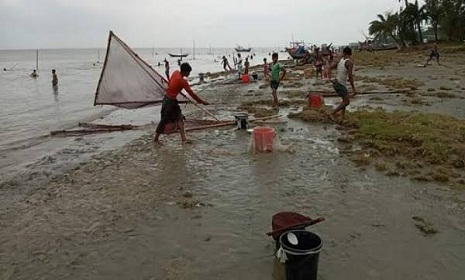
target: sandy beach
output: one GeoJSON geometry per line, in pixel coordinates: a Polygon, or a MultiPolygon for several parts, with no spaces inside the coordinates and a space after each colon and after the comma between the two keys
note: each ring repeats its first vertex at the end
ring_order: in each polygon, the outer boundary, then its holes
{"type": "MultiPolygon", "coordinates": [[[[250,153],[251,134],[231,126],[187,133],[193,144],[180,145],[179,135],[161,136],[162,145],[153,145],[151,135],[155,126],[146,127],[139,138],[116,150],[106,151],[57,173],[45,171],[54,159],[29,166],[29,173],[0,181],[0,279],[274,279],[274,241],[264,233],[271,231],[271,215],[283,211],[293,211],[313,217],[325,217],[325,221],[310,228],[321,236],[324,244],[319,263],[319,279],[462,279],[464,274],[465,236],[465,166],[459,143],[443,162],[423,162],[427,155],[412,160],[401,150],[396,154],[385,154],[374,146],[368,150],[361,131],[353,132],[357,111],[381,108],[387,113],[400,111],[438,114],[454,118],[454,126],[446,129],[450,134],[465,137],[461,124],[465,118],[465,50],[463,46],[441,46],[441,66],[432,61],[428,67],[419,67],[425,60],[429,49],[354,54],[355,83],[361,93],[351,101],[347,123],[336,124],[322,117],[317,122],[287,117],[302,111],[307,105],[309,92],[332,92],[331,84],[309,75],[310,65],[296,66],[293,61],[284,61],[288,74],[279,90],[281,106],[278,112],[271,108],[270,88],[262,77],[247,84],[239,83],[235,74],[222,72],[206,76],[206,83],[196,87],[196,92],[211,103],[207,108],[221,119],[232,120],[235,113],[247,110],[251,117],[279,114],[283,123],[269,125],[277,129],[276,150],[267,154],[250,153]]],[[[190,105],[183,109],[188,119],[210,118],[203,112],[190,105]]],[[[325,104],[330,107],[340,102],[337,97],[325,97],[325,104]]],[[[74,141],[92,141],[96,134],[70,138],[74,141]]],[[[111,137],[123,137],[125,132],[116,132],[111,137]]]]}

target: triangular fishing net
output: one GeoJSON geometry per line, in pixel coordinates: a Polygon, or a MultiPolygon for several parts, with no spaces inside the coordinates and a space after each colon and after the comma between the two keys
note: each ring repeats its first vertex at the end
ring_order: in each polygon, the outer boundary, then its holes
{"type": "MultiPolygon", "coordinates": [[[[98,85],[95,97],[94,105],[112,105],[123,108],[132,109],[152,105],[161,104],[165,94],[168,82],[147,63],[143,60],[128,46],[111,31],[108,40],[107,51],[104,64],[98,85]]],[[[179,101],[186,101],[185,97],[179,96],[179,101]]]]}

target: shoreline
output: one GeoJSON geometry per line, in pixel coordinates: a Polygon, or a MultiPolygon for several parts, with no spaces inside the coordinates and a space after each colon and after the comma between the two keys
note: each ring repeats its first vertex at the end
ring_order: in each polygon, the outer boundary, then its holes
{"type": "MultiPolygon", "coordinates": [[[[223,279],[269,279],[273,271],[273,241],[264,234],[270,230],[272,214],[281,211],[294,211],[314,217],[324,216],[326,221],[311,228],[322,236],[324,243],[319,272],[323,278],[338,279],[346,277],[410,277],[460,279],[464,272],[459,256],[464,254],[465,194],[432,182],[418,183],[402,177],[390,178],[370,167],[360,169],[344,154],[338,141],[341,134],[336,125],[325,123],[306,123],[284,117],[286,124],[274,125],[282,148],[271,154],[249,154],[250,135],[232,127],[189,133],[194,143],[183,147],[179,142],[179,136],[162,136],[162,145],[153,147],[150,135],[142,135],[119,149],[102,153],[60,174],[49,176],[39,174],[0,186],[1,243],[5,246],[1,272],[13,279],[28,279],[32,275],[39,277],[76,279],[89,278],[108,279],[123,278],[152,279],[217,279],[220,274],[223,279]],[[418,220],[430,224],[439,232],[432,236],[422,233],[418,220]]],[[[261,80],[250,84],[232,83],[218,79],[216,83],[208,82],[195,92],[212,103],[215,114],[224,118],[232,116],[244,102],[271,99],[268,87],[261,80]]],[[[441,102],[440,97],[395,94],[372,100],[366,95],[353,100],[352,108],[385,106],[402,107],[411,110],[435,110],[425,102],[438,102],[448,113],[461,112],[441,102]],[[421,104],[411,101],[421,98],[421,104]]],[[[328,85],[304,77],[304,70],[293,68],[279,92],[281,101],[297,99],[306,104],[305,91],[327,89],[328,85]]],[[[433,66],[431,72],[422,77],[427,81],[417,91],[454,84],[453,80],[430,80],[429,75],[447,76],[443,68],[433,66]]],[[[385,76],[394,71],[401,76],[404,70],[421,76],[408,66],[382,70],[366,67],[356,72],[356,84],[359,73],[383,71],[385,76]]],[[[280,108],[280,113],[299,112],[300,104],[280,108]]],[[[188,111],[183,112],[195,118],[205,117],[204,113],[197,110],[188,111]]],[[[326,105],[339,102],[338,98],[326,98],[326,105]]],[[[461,88],[455,95],[465,96],[461,88]]],[[[124,133],[115,133],[113,137],[120,137],[124,133]]]]}

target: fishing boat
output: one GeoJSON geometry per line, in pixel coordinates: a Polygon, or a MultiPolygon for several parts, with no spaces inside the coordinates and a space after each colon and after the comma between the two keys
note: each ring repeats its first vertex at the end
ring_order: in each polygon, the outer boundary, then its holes
{"type": "Polygon", "coordinates": [[[287,46],[285,49],[290,56],[294,59],[301,59],[308,56],[310,54],[309,49],[309,48],[304,42],[300,42],[292,41],[294,42],[290,42],[290,47],[288,48],[287,46]]]}
{"type": "Polygon", "coordinates": [[[169,53],[167,54],[171,57],[183,58],[188,56],[188,54],[173,54],[169,53]]]}
{"type": "Polygon", "coordinates": [[[252,48],[243,48],[243,47],[239,45],[235,48],[236,52],[250,52],[252,48]]]}

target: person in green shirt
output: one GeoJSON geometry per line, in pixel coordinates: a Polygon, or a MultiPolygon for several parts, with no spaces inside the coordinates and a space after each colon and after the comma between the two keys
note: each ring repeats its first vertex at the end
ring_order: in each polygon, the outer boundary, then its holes
{"type": "Polygon", "coordinates": [[[283,67],[278,61],[278,53],[273,53],[272,56],[272,62],[270,66],[270,71],[271,75],[267,74],[271,77],[270,87],[271,85],[273,100],[273,107],[279,107],[279,104],[277,94],[277,90],[279,86],[281,81],[284,77],[286,75],[286,71],[283,67]]]}

